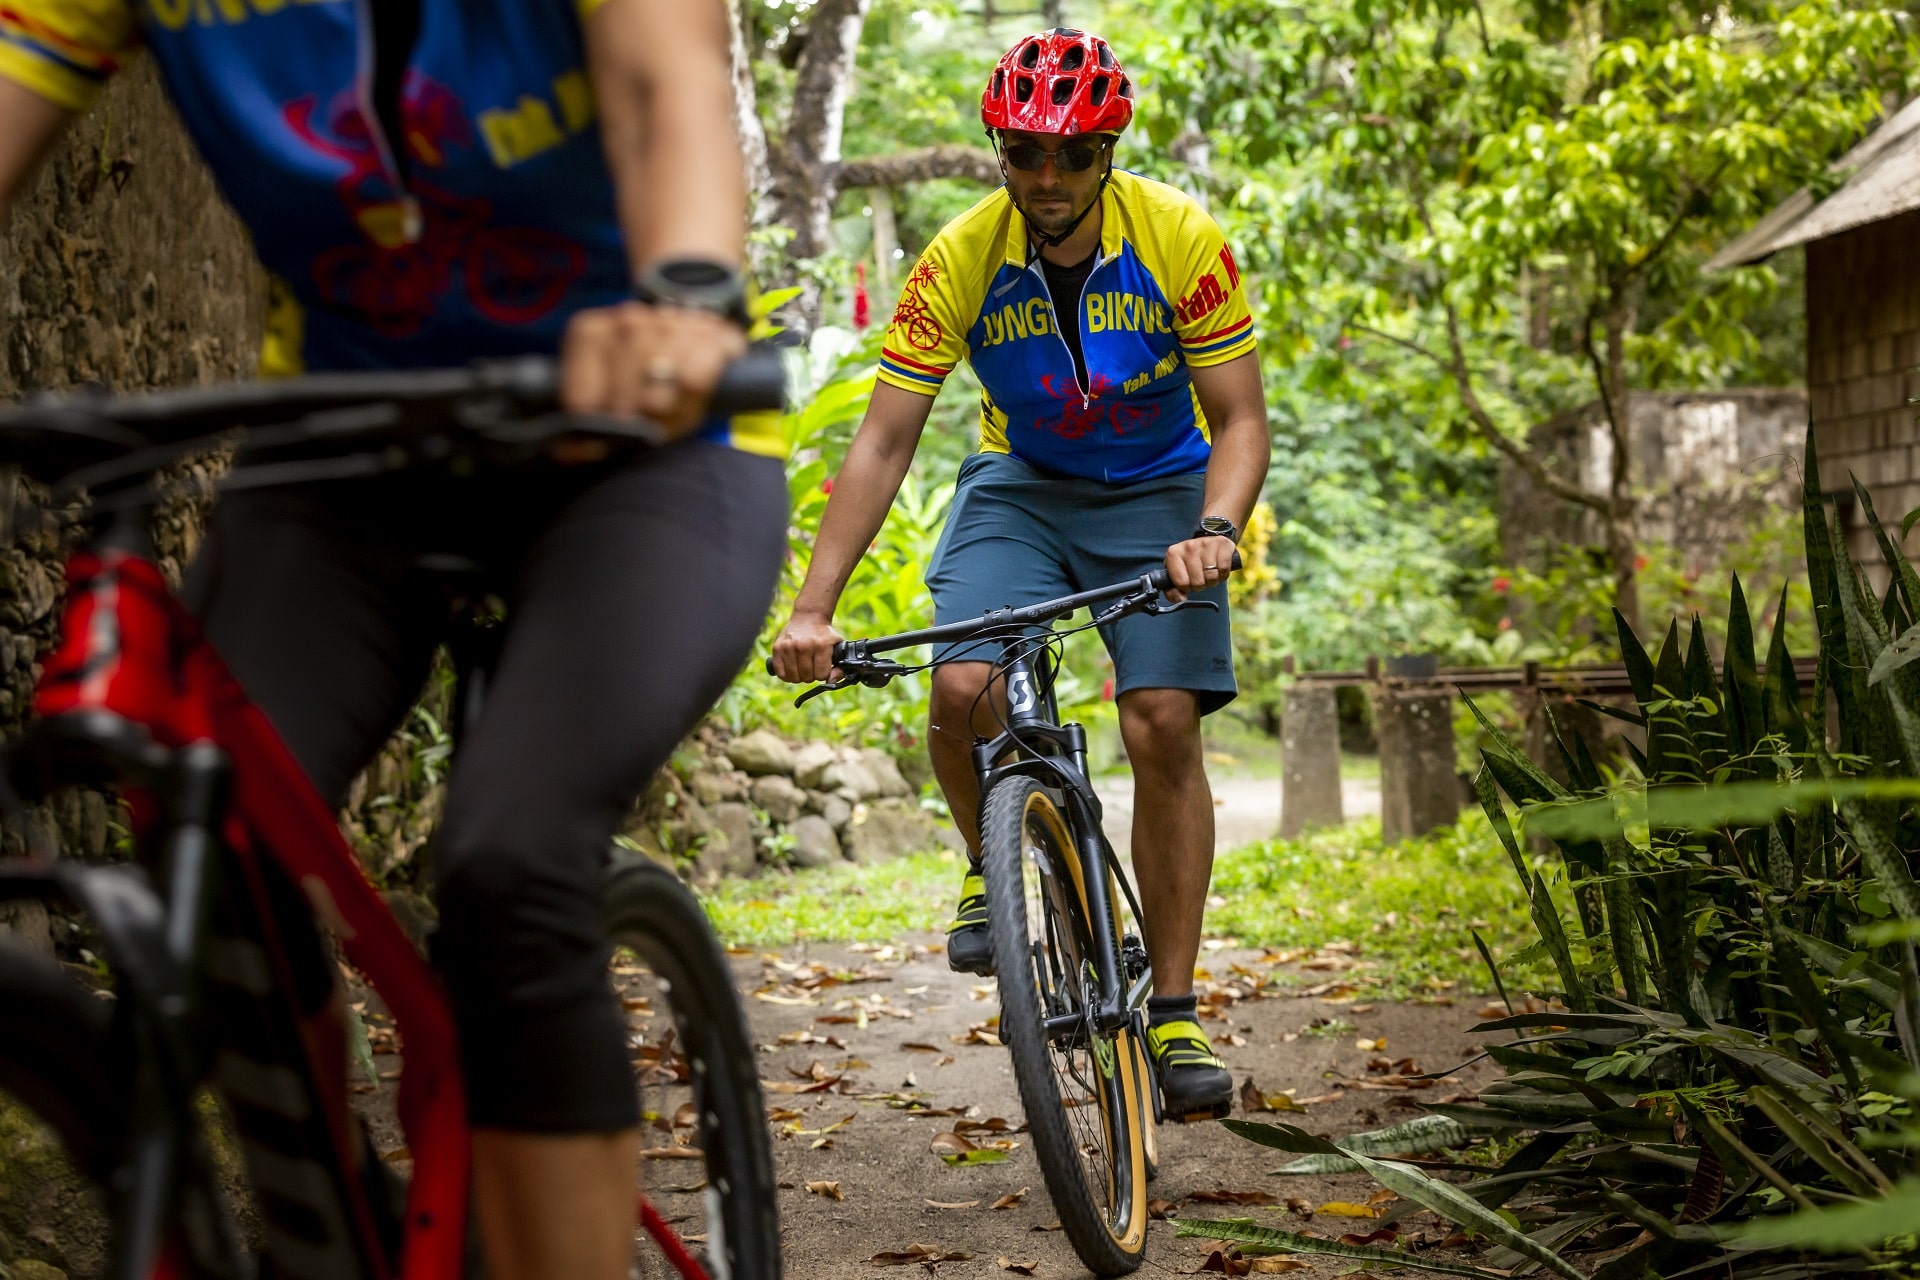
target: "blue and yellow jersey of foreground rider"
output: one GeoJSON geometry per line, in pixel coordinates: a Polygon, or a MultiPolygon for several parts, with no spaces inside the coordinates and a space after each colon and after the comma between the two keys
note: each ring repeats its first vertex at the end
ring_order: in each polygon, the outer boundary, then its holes
{"type": "Polygon", "coordinates": [[[1040,260],[1032,252],[1024,220],[1002,187],[942,229],[911,272],[886,337],[879,378],[892,386],[933,396],[961,358],[969,360],[983,387],[980,449],[1011,454],[1048,471],[1115,484],[1205,470],[1211,437],[1189,370],[1238,359],[1256,346],[1240,270],[1215,221],[1177,188],[1117,170],[1101,195],[1103,220],[1098,257],[1079,300],[1051,299],[1040,260]],[[1071,305],[1078,311],[1087,378],[1084,386],[1054,319],[1054,307],[1071,305]]]}
{"type": "MultiPolygon", "coordinates": [[[[584,28],[603,0],[420,0],[420,29],[401,81],[398,127],[390,138],[372,104],[372,6],[384,0],[0,0],[0,74],[64,108],[83,111],[112,72],[144,49],[154,58],[171,100],[228,202],[244,222],[271,280],[261,372],[458,365],[479,357],[555,352],[572,314],[630,297],[630,269],[584,56],[584,28]]],[[[757,414],[709,423],[702,437],[758,453],[782,455],[787,447],[778,414],[757,414]]]]}

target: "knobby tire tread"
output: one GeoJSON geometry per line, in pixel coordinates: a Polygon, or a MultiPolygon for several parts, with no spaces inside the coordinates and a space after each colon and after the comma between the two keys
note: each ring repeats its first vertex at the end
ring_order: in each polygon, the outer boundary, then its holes
{"type": "Polygon", "coordinates": [[[722,1170],[730,1185],[721,1210],[733,1258],[730,1280],[779,1280],[781,1273],[777,1198],[768,1131],[758,1074],[758,1060],[724,952],[695,896],[674,874],[648,860],[621,864],[611,875],[605,897],[605,921],[612,941],[631,947],[672,984],[675,1017],[684,1018],[681,1043],[707,1063],[700,1108],[717,1117],[713,1132],[701,1134],[711,1176],[722,1170]]]}
{"type": "MultiPolygon", "coordinates": [[[[1137,1270],[1144,1258],[1144,1232],[1139,1250],[1128,1251],[1114,1238],[1082,1175],[1079,1156],[1061,1097],[1044,1031],[1039,998],[1033,982],[1022,862],[1028,797],[1044,788],[1032,778],[1012,776],[992,786],[982,810],[981,844],[991,940],[1001,1008],[1000,1034],[1009,1049],[1033,1147],[1062,1229],[1083,1263],[1098,1276],[1118,1276],[1137,1270]]],[[[1134,1197],[1144,1194],[1144,1187],[1132,1187],[1134,1197]]]]}

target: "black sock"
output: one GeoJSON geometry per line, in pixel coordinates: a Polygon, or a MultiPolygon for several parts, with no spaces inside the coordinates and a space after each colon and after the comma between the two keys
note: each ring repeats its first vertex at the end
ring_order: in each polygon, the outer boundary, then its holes
{"type": "Polygon", "coordinates": [[[1192,994],[1182,996],[1149,996],[1147,1003],[1149,1026],[1157,1026],[1180,1020],[1195,1020],[1197,1016],[1197,997],[1192,994]]]}

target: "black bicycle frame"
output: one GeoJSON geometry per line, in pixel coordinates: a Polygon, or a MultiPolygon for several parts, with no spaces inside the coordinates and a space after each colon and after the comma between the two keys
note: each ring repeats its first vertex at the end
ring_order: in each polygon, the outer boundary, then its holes
{"type": "MultiPolygon", "coordinates": [[[[993,785],[1010,776],[1032,776],[1064,803],[1071,816],[1082,883],[1087,886],[1088,925],[1099,999],[1091,1018],[1095,1030],[1108,1033],[1126,1027],[1145,1003],[1150,977],[1146,972],[1129,984],[1110,894],[1093,890],[1105,873],[1112,873],[1136,919],[1144,918],[1137,896],[1102,828],[1103,807],[1088,778],[1086,734],[1081,724],[1059,724],[1051,664],[1034,662],[1036,652],[1045,653],[1030,631],[1085,606],[1090,609],[1133,591],[1153,598],[1166,586],[1164,571],[1122,586],[1118,584],[1021,608],[999,609],[975,619],[869,641],[845,642],[846,663],[858,667],[874,655],[915,646],[969,642],[998,645],[1001,659],[993,667],[1004,682],[1007,710],[1002,731],[991,739],[975,740],[973,758],[982,806],[993,785]]],[[[1084,1014],[1048,1016],[1045,1027],[1050,1041],[1068,1037],[1086,1029],[1084,1014]]]]}

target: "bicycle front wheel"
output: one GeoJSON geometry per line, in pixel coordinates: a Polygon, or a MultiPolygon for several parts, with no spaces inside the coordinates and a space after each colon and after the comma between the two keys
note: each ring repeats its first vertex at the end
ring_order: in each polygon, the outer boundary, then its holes
{"type": "MultiPolygon", "coordinates": [[[[1000,1036],[1008,1044],[1034,1150],[1063,1230],[1086,1266],[1098,1275],[1121,1275],[1141,1265],[1146,1235],[1144,1082],[1137,1079],[1142,1058],[1130,1028],[1099,1032],[1090,1019],[1099,996],[1088,924],[1087,893],[1069,821],[1048,790],[1032,778],[1013,777],[996,784],[988,794],[982,821],[982,853],[991,940],[1001,1004],[1000,1036]]],[[[1094,891],[1108,891],[1103,879],[1094,891]]]]}
{"type": "Polygon", "coordinates": [[[723,951],[694,896],[673,873],[650,862],[634,862],[614,871],[606,895],[606,921],[615,948],[611,976],[629,1019],[629,1039],[642,1115],[642,1144],[637,1173],[642,1219],[636,1230],[637,1275],[644,1278],[696,1275],[677,1252],[681,1246],[712,1280],[777,1280],[781,1273],[775,1183],[755,1053],[723,951]]]}

